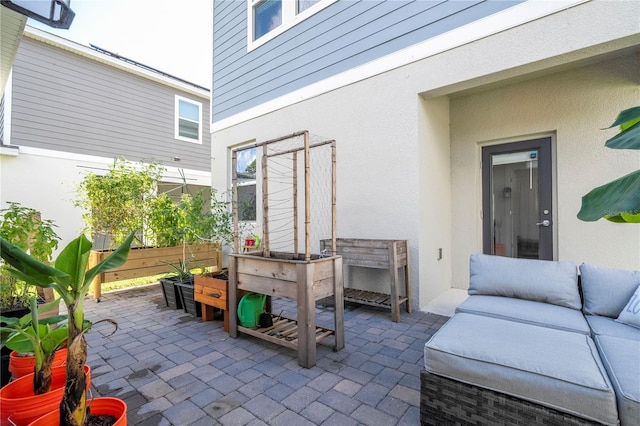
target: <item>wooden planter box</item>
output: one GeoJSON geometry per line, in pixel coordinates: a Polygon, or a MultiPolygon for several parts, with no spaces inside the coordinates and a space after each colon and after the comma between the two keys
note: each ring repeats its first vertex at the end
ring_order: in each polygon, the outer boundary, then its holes
{"type": "Polygon", "coordinates": [[[194,282],[194,297],[196,302],[201,304],[202,321],[209,321],[214,319],[214,307],[222,310],[224,314],[224,331],[228,332],[229,322],[228,299],[228,279],[218,278],[221,275],[196,275],[194,282]]]}
{"type": "MultiPolygon", "coordinates": [[[[126,262],[121,267],[110,270],[96,276],[93,282],[93,297],[99,302],[101,295],[101,284],[103,283],[150,276],[173,271],[172,267],[163,262],[177,263],[181,260],[189,261],[190,267],[212,267],[220,269],[222,261],[220,243],[203,243],[201,244],[189,244],[185,246],[132,248],[126,262]]],[[[102,251],[92,250],[90,254],[89,268],[98,264],[110,254],[111,250],[102,251]]]]}
{"type": "MultiPolygon", "coordinates": [[[[354,266],[388,270],[390,279],[389,292],[384,293],[348,288],[344,288],[344,301],[391,309],[392,322],[400,322],[400,307],[404,302],[407,313],[411,313],[411,291],[408,244],[406,240],[388,240],[339,238],[336,241],[336,254],[343,257],[343,266],[354,266]],[[400,292],[400,283],[398,269],[404,268],[404,291],[400,292]]],[[[320,249],[331,251],[331,240],[321,240],[320,249]]]]}
{"type": "Polygon", "coordinates": [[[259,254],[231,254],[228,297],[229,315],[229,334],[233,339],[240,332],[298,351],[298,364],[306,368],[312,368],[316,363],[316,343],[332,335],[336,338],[334,350],[341,350],[344,346],[344,315],[342,258],[338,256],[312,259],[308,261],[293,259],[292,254],[271,252],[271,257],[263,257],[259,254]],[[288,319],[273,315],[274,323],[272,327],[254,329],[238,326],[237,307],[239,290],[252,291],[270,296],[288,298],[297,302],[297,319],[288,319]],[[336,300],[334,315],[334,330],[316,326],[315,309],[316,301],[329,296],[334,296],[336,300]]]}

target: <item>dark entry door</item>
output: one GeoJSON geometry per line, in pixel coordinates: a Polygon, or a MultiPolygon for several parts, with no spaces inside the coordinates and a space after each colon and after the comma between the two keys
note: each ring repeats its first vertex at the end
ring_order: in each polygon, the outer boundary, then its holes
{"type": "Polygon", "coordinates": [[[551,146],[551,137],[520,142],[489,146],[482,148],[483,230],[483,253],[511,257],[553,260],[553,254],[552,179],[551,146]]]}

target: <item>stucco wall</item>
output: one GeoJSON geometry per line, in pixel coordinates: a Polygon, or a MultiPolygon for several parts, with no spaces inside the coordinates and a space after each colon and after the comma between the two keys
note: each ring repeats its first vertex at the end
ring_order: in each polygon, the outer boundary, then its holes
{"type": "MultiPolygon", "coordinates": [[[[480,143],[517,140],[534,135],[549,134],[557,138],[557,200],[558,258],[632,268],[640,268],[640,229],[605,223],[586,224],[575,219],[581,196],[592,188],[638,166],[640,159],[636,153],[616,153],[604,149],[603,142],[614,132],[598,130],[609,125],[621,109],[637,104],[639,97],[636,50],[640,39],[638,24],[640,5],[636,2],[617,2],[613,9],[610,2],[589,2],[406,65],[216,131],[212,136],[212,184],[221,191],[230,188],[229,149],[243,143],[265,140],[303,129],[338,141],[338,237],[397,238],[410,240],[413,305],[421,307],[452,287],[467,289],[469,254],[481,250],[480,143]],[[595,161],[607,155],[613,159],[604,166],[595,161]],[[613,59],[624,52],[625,59],[613,59]]],[[[359,280],[382,291],[386,277],[372,278],[366,273],[346,278],[359,280]]]]}
{"type": "MultiPolygon", "coordinates": [[[[99,174],[104,173],[113,161],[112,159],[66,154],[23,147],[18,157],[0,156],[0,208],[5,208],[7,202],[12,201],[40,211],[44,219],[53,220],[56,226],[54,230],[61,239],[58,251],[78,235],[84,227],[81,210],[72,205],[77,196],[76,188],[86,172],[90,171],[99,174]]],[[[190,171],[186,170],[185,176],[190,184],[210,186],[210,173],[190,171]]],[[[181,178],[177,170],[172,168],[165,173],[167,181],[179,182],[181,178]]]]}
{"type": "Polygon", "coordinates": [[[56,226],[54,230],[61,239],[59,250],[67,243],[79,235],[83,227],[81,211],[72,206],[75,198],[75,183],[81,179],[82,168],[80,170],[72,160],[57,159],[36,155],[21,154],[17,157],[0,157],[0,197],[0,207],[5,208],[8,201],[18,202],[27,207],[33,208],[40,211],[43,219],[53,220],[56,226]]]}
{"type": "MultiPolygon", "coordinates": [[[[419,186],[418,177],[420,167],[417,142],[418,98],[406,79],[397,80],[395,75],[383,75],[278,111],[213,134],[212,178],[214,187],[221,191],[230,187],[229,166],[229,149],[244,142],[263,141],[300,130],[308,130],[313,134],[336,140],[337,146],[337,236],[344,238],[406,239],[410,241],[413,283],[417,286],[418,250],[418,233],[420,218],[418,199],[419,186]]],[[[365,283],[373,290],[388,290],[388,275],[375,270],[353,267],[345,279],[365,283]]],[[[413,291],[415,307],[417,304],[417,287],[413,291]]]]}
{"type": "Polygon", "coordinates": [[[580,208],[581,197],[595,187],[640,168],[640,155],[635,151],[607,149],[603,143],[617,133],[618,129],[601,130],[611,124],[621,110],[637,105],[640,98],[639,57],[634,54],[596,64],[471,95],[454,97],[451,101],[452,215],[452,242],[455,252],[452,265],[453,287],[468,288],[468,255],[482,249],[480,215],[469,216],[468,212],[481,212],[480,154],[482,145],[529,139],[535,135],[553,135],[555,142],[556,177],[555,181],[556,201],[554,219],[557,235],[556,259],[595,263],[599,265],[635,269],[640,268],[640,227],[628,224],[616,224],[603,220],[592,223],[581,222],[575,217],[580,208]]]}

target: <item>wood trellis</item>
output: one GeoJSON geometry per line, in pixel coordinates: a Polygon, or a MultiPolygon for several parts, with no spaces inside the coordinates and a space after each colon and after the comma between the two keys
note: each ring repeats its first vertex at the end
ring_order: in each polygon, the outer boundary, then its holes
{"type": "Polygon", "coordinates": [[[232,174],[234,229],[234,250],[237,254],[241,249],[242,237],[239,233],[238,206],[237,189],[238,185],[237,156],[238,152],[255,148],[262,150],[261,172],[262,204],[262,235],[261,246],[264,257],[270,257],[271,247],[269,223],[270,219],[269,192],[269,160],[272,158],[291,154],[292,186],[292,219],[293,253],[296,260],[300,256],[299,245],[299,189],[298,178],[299,166],[298,155],[301,151],[304,156],[304,255],[304,260],[311,260],[312,237],[311,230],[311,171],[310,162],[312,150],[330,144],[331,154],[331,227],[332,255],[336,254],[336,140],[327,140],[311,143],[309,131],[301,131],[293,134],[246,146],[232,151],[232,174]],[[274,144],[296,138],[303,138],[304,145],[269,153],[268,148],[274,144]]]}
{"type": "Polygon", "coordinates": [[[235,149],[232,154],[233,211],[234,219],[234,250],[229,263],[229,333],[234,339],[239,331],[298,351],[298,361],[301,366],[309,368],[316,364],[316,344],[327,337],[334,336],[336,352],[344,347],[344,317],[342,257],[336,255],[336,144],[334,140],[311,141],[309,132],[305,131],[235,149]],[[242,237],[239,233],[238,206],[238,174],[237,170],[238,152],[255,148],[261,151],[261,190],[262,194],[261,237],[260,250],[242,253],[242,237]],[[261,329],[249,329],[238,325],[237,311],[238,295],[239,290],[248,291],[291,299],[297,302],[297,319],[282,319],[272,327],[261,329]],[[329,147],[331,168],[330,207],[330,217],[331,253],[320,253],[320,241],[324,237],[313,234],[312,219],[312,174],[311,151],[322,147],[329,147]],[[317,327],[315,317],[315,302],[329,296],[334,296],[336,300],[334,315],[334,329],[317,327]],[[270,202],[271,192],[290,192],[291,196],[285,200],[285,210],[289,211],[284,221],[286,229],[271,229],[274,207],[270,202]],[[288,162],[286,181],[274,184],[272,179],[274,158],[288,162]],[[273,251],[274,237],[288,234],[291,241],[291,252],[273,251]],[[304,200],[304,253],[300,253],[299,198],[304,200]],[[303,156],[304,189],[299,188],[300,152],[303,156]],[[281,142],[292,142],[303,138],[303,143],[289,145],[281,142]],[[313,245],[317,243],[318,253],[312,254],[313,245]],[[274,149],[273,146],[280,143],[281,149],[274,149]]]}

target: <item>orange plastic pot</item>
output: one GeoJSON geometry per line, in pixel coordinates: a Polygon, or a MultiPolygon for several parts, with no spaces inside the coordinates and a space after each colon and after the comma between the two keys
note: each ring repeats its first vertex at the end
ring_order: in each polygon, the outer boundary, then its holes
{"type": "MultiPolygon", "coordinates": [[[[34,395],[33,386],[33,373],[22,377],[4,386],[0,391],[0,425],[5,426],[15,425],[18,426],[25,426],[42,416],[50,412],[58,409],[63,396],[66,379],[66,366],[52,368],[52,388],[49,392],[39,395],[34,395]]],[[[90,367],[85,364],[84,369],[87,376],[87,389],[89,389],[91,377],[90,376],[90,367]]]]}
{"type": "MultiPolygon", "coordinates": [[[[13,350],[10,355],[9,370],[14,380],[34,372],[35,362],[35,358],[33,355],[29,356],[23,356],[13,350]]],[[[52,363],[52,367],[56,367],[64,365],[66,363],[67,353],[68,352],[67,348],[61,348],[55,352],[54,358],[52,363]]]]}
{"type": "MultiPolygon", "coordinates": [[[[127,426],[127,405],[123,400],[109,397],[98,397],[89,402],[90,406],[90,415],[109,415],[114,417],[117,419],[113,426],[127,426]]],[[[60,421],[60,413],[58,409],[49,413],[41,417],[28,425],[30,426],[58,426],[60,421]]]]}

